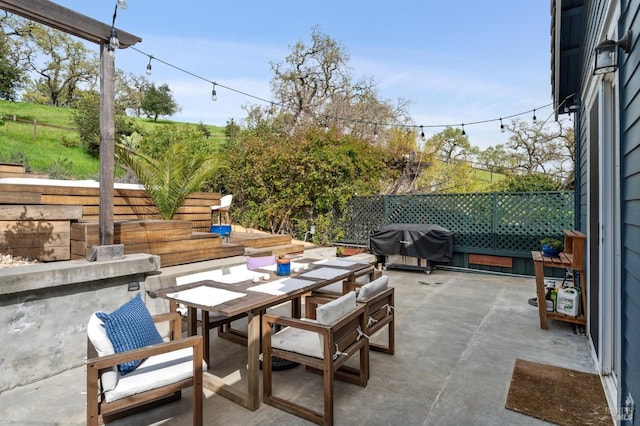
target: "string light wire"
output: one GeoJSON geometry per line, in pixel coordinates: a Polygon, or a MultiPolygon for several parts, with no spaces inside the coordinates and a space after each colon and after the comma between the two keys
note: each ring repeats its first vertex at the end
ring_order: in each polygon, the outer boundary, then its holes
{"type": "MultiPolygon", "coordinates": [[[[424,128],[444,128],[461,126],[463,135],[467,134],[464,127],[500,121],[518,117],[526,114],[533,113],[535,122],[537,121],[535,117],[536,111],[552,106],[553,102],[528,110],[497,118],[467,122],[459,125],[455,123],[449,124],[433,124],[427,125],[405,124],[384,123],[362,120],[357,120],[339,117],[326,116],[325,124],[327,128],[329,119],[345,121],[346,122],[371,125],[385,127],[410,128],[421,128],[421,137],[424,133],[424,128]]],[[[154,60],[176,70],[213,85],[215,91],[216,86],[241,95],[270,105],[270,112],[275,105],[286,109],[290,108],[286,105],[231,87],[209,79],[143,51],[131,45],[129,48],[149,58],[149,61],[154,60]]],[[[564,99],[557,108],[552,113],[550,117],[570,98],[575,94],[571,94],[564,99]]],[[[543,124],[544,125],[549,119],[548,117],[543,124]]]]}

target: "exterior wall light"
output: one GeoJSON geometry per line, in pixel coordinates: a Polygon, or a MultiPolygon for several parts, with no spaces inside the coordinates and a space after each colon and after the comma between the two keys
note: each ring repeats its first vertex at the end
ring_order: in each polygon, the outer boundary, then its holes
{"type": "Polygon", "coordinates": [[[622,39],[616,42],[612,40],[605,40],[598,44],[595,49],[595,65],[593,74],[595,75],[608,73],[616,71],[619,65],[618,62],[618,47],[628,54],[630,52],[632,43],[632,33],[630,29],[625,34],[622,39]]]}

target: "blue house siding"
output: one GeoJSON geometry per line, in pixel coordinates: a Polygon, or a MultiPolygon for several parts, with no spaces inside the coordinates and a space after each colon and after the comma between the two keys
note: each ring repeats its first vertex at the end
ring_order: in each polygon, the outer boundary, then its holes
{"type": "MultiPolygon", "coordinates": [[[[629,393],[632,395],[637,405],[640,401],[640,45],[637,41],[640,34],[640,0],[621,1],[622,18],[619,24],[619,34],[623,34],[630,28],[634,35],[632,51],[625,58],[619,71],[620,93],[621,175],[622,241],[622,270],[621,293],[622,298],[621,317],[621,335],[622,339],[621,358],[621,405],[629,393]]],[[[640,416],[636,410],[633,424],[640,425],[640,416]]]]}

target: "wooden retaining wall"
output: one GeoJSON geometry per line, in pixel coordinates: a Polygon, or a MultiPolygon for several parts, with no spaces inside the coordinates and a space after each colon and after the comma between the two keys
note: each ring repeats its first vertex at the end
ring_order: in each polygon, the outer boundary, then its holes
{"type": "MultiPolygon", "coordinates": [[[[27,197],[29,203],[48,205],[69,205],[82,206],[82,220],[99,220],[99,188],[89,187],[78,187],[47,185],[15,184],[0,184],[0,203],[7,204],[21,200],[21,197],[27,197]]],[[[156,220],[160,219],[158,211],[146,190],[134,189],[116,189],[114,191],[114,221],[131,220],[156,220]]],[[[220,193],[195,192],[189,196],[182,207],[177,210],[174,220],[187,220],[191,222],[193,231],[209,232],[212,205],[220,205],[220,193]]],[[[19,203],[26,204],[26,200],[19,203]]]]}
{"type": "MultiPolygon", "coordinates": [[[[146,220],[142,221],[123,221],[114,223],[114,244],[124,244],[125,254],[134,253],[149,253],[159,255],[161,259],[160,265],[163,267],[244,254],[244,246],[235,244],[223,244],[223,239],[217,234],[192,231],[192,225],[190,221],[179,221],[146,220]]],[[[71,224],[71,259],[85,259],[92,246],[99,244],[99,228],[97,222],[80,222],[71,224]]]]}
{"type": "MultiPolygon", "coordinates": [[[[69,181],[47,181],[31,180],[28,184],[12,178],[10,183],[0,183],[0,252],[45,261],[54,261],[84,258],[93,245],[98,244],[99,190],[94,182],[78,181],[76,187],[69,181]]],[[[220,204],[220,194],[199,192],[190,195],[171,221],[159,220],[158,210],[145,189],[115,188],[114,193],[114,243],[125,243],[125,253],[145,252],[160,255],[162,266],[167,266],[232,256],[244,253],[244,246],[237,244],[224,244],[219,235],[210,233],[211,206],[220,204]]],[[[11,165],[2,165],[7,173],[15,170],[14,178],[20,171],[11,165]]]]}

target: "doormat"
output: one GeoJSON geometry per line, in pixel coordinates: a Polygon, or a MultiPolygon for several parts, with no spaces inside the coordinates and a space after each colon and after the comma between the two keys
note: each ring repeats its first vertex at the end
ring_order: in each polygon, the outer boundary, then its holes
{"type": "Polygon", "coordinates": [[[505,406],[508,409],[530,416],[561,425],[613,425],[603,388],[598,375],[517,359],[514,368],[505,406]]]}

